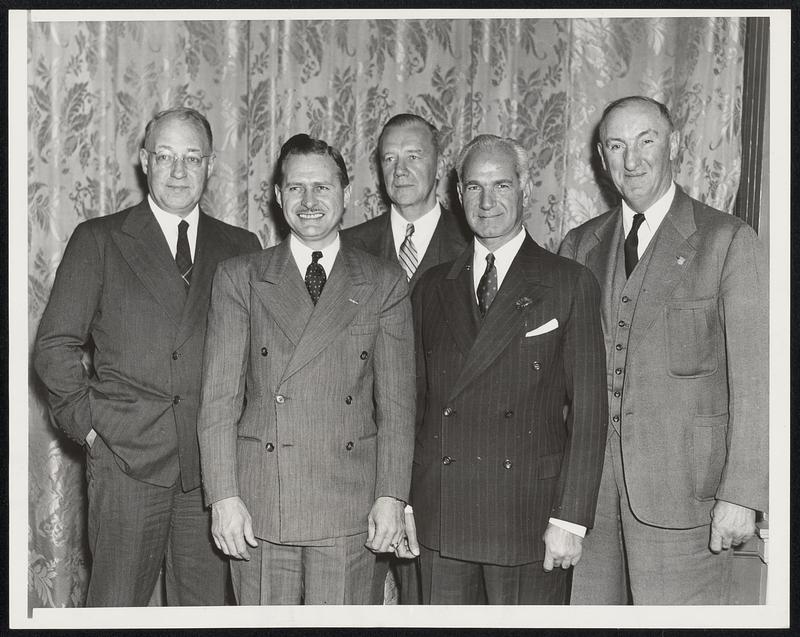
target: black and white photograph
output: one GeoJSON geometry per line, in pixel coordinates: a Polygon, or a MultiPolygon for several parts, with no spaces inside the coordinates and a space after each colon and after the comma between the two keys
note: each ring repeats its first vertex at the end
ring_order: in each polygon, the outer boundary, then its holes
{"type": "Polygon", "coordinates": [[[789,253],[790,10],[597,10],[15,10],[8,13],[9,155],[28,159],[9,164],[9,278],[10,620],[12,628],[411,627],[577,628],[785,627],[789,625],[789,253]]]}

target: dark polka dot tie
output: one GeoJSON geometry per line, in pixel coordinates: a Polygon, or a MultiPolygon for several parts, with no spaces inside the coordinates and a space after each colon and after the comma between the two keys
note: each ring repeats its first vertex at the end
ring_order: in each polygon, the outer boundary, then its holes
{"type": "Polygon", "coordinates": [[[497,271],[494,264],[495,258],[493,254],[489,253],[486,257],[487,266],[485,271],[479,282],[477,290],[478,305],[481,316],[485,316],[497,292],[498,287],[497,282],[497,271]]]}
{"type": "Polygon", "coordinates": [[[324,267],[318,262],[323,256],[321,251],[314,251],[312,254],[312,261],[307,268],[305,278],[305,284],[312,300],[315,305],[318,301],[327,279],[324,267]]]}

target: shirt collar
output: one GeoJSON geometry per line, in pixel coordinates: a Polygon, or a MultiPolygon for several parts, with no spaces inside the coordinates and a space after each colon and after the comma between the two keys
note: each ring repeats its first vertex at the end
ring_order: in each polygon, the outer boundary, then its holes
{"type": "Polygon", "coordinates": [[[175,226],[176,228],[181,220],[186,220],[190,227],[196,228],[199,221],[199,206],[197,203],[190,213],[184,217],[182,217],[164,210],[158,206],[150,194],[148,194],[148,202],[151,209],[159,224],[163,227],[175,226]]]}
{"type": "Polygon", "coordinates": [[[414,244],[421,253],[424,253],[436,228],[441,215],[441,208],[438,199],[431,209],[414,222],[410,222],[403,217],[394,204],[391,205],[390,212],[390,220],[395,246],[396,252],[399,252],[400,246],[405,238],[408,223],[413,223],[414,227],[414,232],[413,236],[414,244]]]}
{"type": "MultiPolygon", "coordinates": [[[[498,283],[499,288],[514,259],[525,239],[526,233],[524,225],[517,234],[503,245],[492,252],[495,258],[495,267],[497,271],[498,283]]],[[[474,244],[473,269],[476,287],[486,268],[486,257],[490,252],[476,236],[474,244]]]]}
{"type": "MultiPolygon", "coordinates": [[[[647,226],[651,234],[655,233],[671,207],[676,191],[676,187],[673,181],[666,193],[650,206],[647,210],[643,211],[645,218],[644,224],[647,226]]],[[[633,211],[623,199],[622,202],[623,226],[626,237],[632,226],[635,211],[633,211]]]]}
{"type": "Polygon", "coordinates": [[[315,251],[321,251],[323,255],[319,262],[325,270],[326,274],[330,274],[332,267],[340,249],[340,240],[338,232],[332,242],[322,249],[314,248],[310,248],[303,243],[294,233],[290,233],[289,237],[290,249],[300,273],[304,277],[308,266],[312,261],[312,253],[315,251]]]}

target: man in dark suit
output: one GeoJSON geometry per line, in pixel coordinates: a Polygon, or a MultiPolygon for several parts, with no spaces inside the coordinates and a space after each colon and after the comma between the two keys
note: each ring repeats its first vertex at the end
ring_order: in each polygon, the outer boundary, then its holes
{"type": "Polygon", "coordinates": [[[413,446],[414,392],[413,332],[407,280],[400,268],[339,241],[338,226],[351,193],[346,168],[339,151],[302,133],[285,142],[278,160],[280,175],[275,193],[292,233],[281,243],[258,254],[235,258],[220,265],[215,277],[208,323],[200,415],[198,424],[205,492],[212,505],[212,533],[221,551],[237,559],[231,564],[234,588],[239,604],[369,604],[375,552],[394,551],[404,536],[404,507],[408,497],[413,446]]]}
{"type": "Polygon", "coordinates": [[[436,196],[437,186],[445,171],[444,160],[440,153],[437,128],[422,118],[409,112],[393,116],[385,125],[378,140],[377,153],[385,189],[391,204],[390,212],[343,231],[342,240],[373,254],[401,265],[405,271],[412,291],[420,277],[432,266],[453,260],[467,244],[470,238],[468,230],[455,216],[440,205],[436,196]]]}
{"type": "Polygon", "coordinates": [[[573,574],[572,604],[727,604],[731,580],[731,549],[754,534],[756,510],[767,510],[767,344],[768,332],[766,271],[754,231],[742,221],[691,198],[674,184],[671,164],[678,152],[679,136],[664,105],[639,95],[614,101],[605,109],[599,128],[598,152],[623,200],[619,206],[569,232],[559,252],[588,266],[601,284],[611,422],[595,526],[586,541],[586,558],[573,574]]]}
{"type": "MultiPolygon", "coordinates": [[[[482,134],[466,145],[458,160],[458,191],[475,240],[454,262],[434,267],[421,279],[414,292],[418,384],[417,429],[411,496],[419,544],[424,604],[471,604],[485,595],[491,604],[564,604],[568,569],[580,560],[582,536],[592,523],[606,437],[607,407],[604,378],[604,357],[597,282],[588,270],[541,248],[525,232],[522,214],[530,194],[526,152],[515,140],[482,134]]],[[[408,532],[408,545],[416,544],[408,532]]]]}
{"type": "MultiPolygon", "coordinates": [[[[406,272],[411,292],[424,272],[436,265],[451,261],[461,253],[471,238],[468,228],[438,202],[436,194],[438,185],[445,172],[444,160],[440,152],[438,130],[430,123],[418,115],[403,113],[391,117],[384,126],[378,141],[377,154],[386,193],[391,203],[390,212],[341,232],[342,240],[382,258],[401,265],[406,272]]],[[[372,604],[384,603],[384,586],[390,565],[397,585],[400,604],[420,604],[420,593],[416,562],[398,561],[394,555],[378,555],[373,586],[372,604]]]]}
{"type": "Polygon", "coordinates": [[[209,531],[210,517],[202,502],[196,423],[200,386],[200,372],[212,276],[219,260],[261,248],[255,235],[211,218],[197,207],[214,163],[210,126],[204,116],[190,108],[175,108],[157,114],[147,125],[140,159],[150,189],[148,198],[130,209],[81,223],[74,231],[57,272],[50,298],[39,327],[34,356],[35,369],[46,385],[55,422],[72,440],[86,447],[89,510],[88,535],[92,561],[87,606],[143,606],[148,604],[162,564],[166,558],[167,603],[171,605],[223,605],[227,571],[224,558],[214,550],[209,531]],[[94,375],[90,377],[80,362],[88,342],[94,342],[94,375]]]}

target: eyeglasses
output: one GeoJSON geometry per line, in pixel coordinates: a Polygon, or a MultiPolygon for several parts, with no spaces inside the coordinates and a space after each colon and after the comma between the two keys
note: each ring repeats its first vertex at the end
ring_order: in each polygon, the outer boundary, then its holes
{"type": "Polygon", "coordinates": [[[162,168],[172,167],[176,161],[181,161],[186,168],[192,170],[199,169],[202,165],[203,160],[212,155],[198,155],[194,154],[182,155],[178,155],[165,151],[156,152],[145,149],[147,153],[154,156],[156,165],[162,168]]]}

